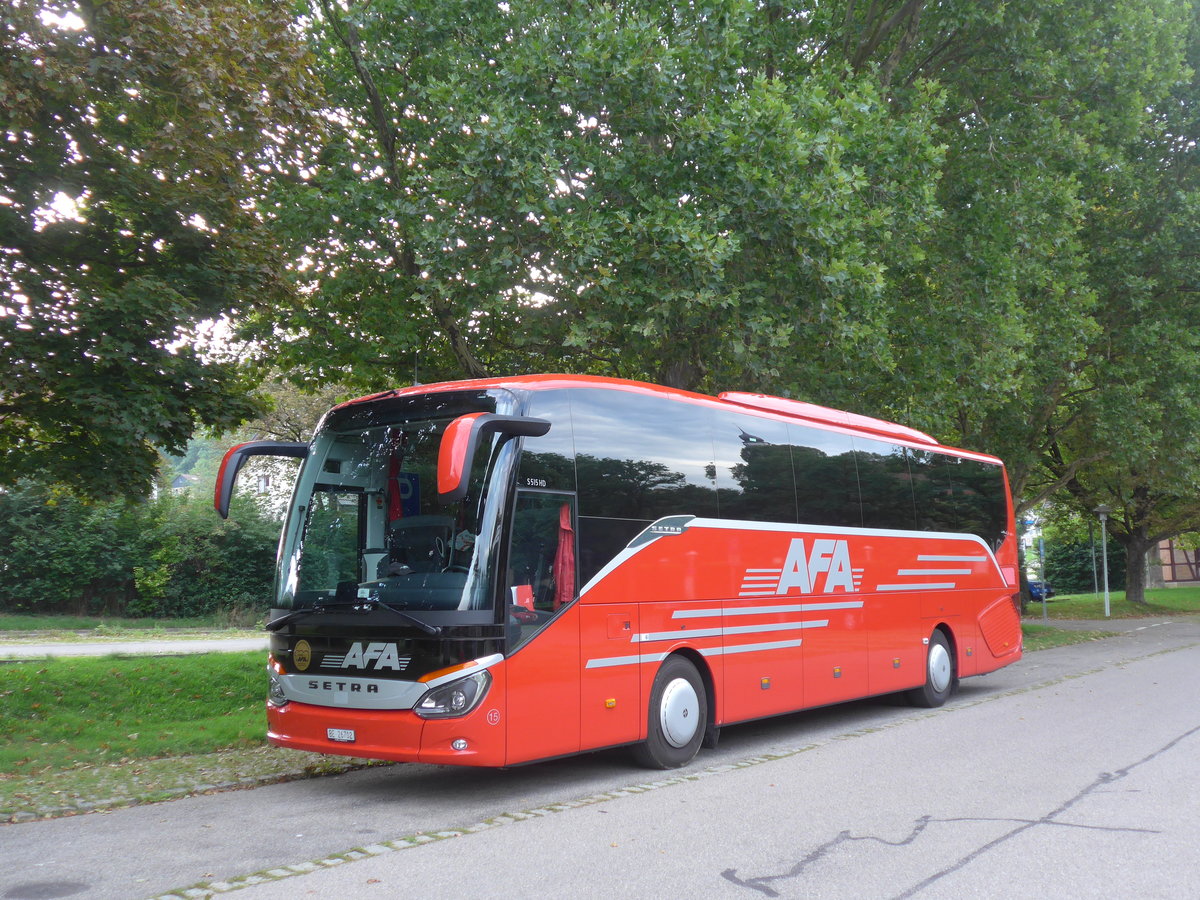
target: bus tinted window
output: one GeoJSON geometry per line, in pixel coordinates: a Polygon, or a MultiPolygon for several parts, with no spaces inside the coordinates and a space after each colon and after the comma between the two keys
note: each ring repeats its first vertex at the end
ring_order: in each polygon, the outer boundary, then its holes
{"type": "Polygon", "coordinates": [[[788,425],[791,438],[799,523],[817,525],[859,527],[863,524],[860,509],[859,493],[853,441],[849,436],[799,425],[788,425]]]}
{"type": "Polygon", "coordinates": [[[960,530],[954,501],[951,472],[958,459],[941,454],[909,448],[908,454],[916,511],[918,529],[939,532],[955,532],[960,530]]]}
{"type": "Polygon", "coordinates": [[[583,390],[571,397],[580,515],[653,521],[666,515],[716,516],[715,470],[707,409],[657,396],[646,396],[619,391],[583,390]]]}
{"type": "Polygon", "coordinates": [[[990,547],[997,548],[1005,531],[1008,514],[1002,471],[998,466],[974,460],[952,457],[956,464],[951,467],[951,479],[958,530],[980,536],[990,547]]]}
{"type": "Polygon", "coordinates": [[[917,528],[913,494],[905,447],[878,440],[855,437],[854,443],[864,527],[901,530],[913,530],[917,528]]]}
{"type": "Polygon", "coordinates": [[[575,488],[574,452],[569,395],[566,391],[533,392],[525,415],[548,420],[553,424],[545,436],[533,438],[525,438],[517,483],[519,487],[548,489],[573,492],[575,488]]]}
{"type": "Polygon", "coordinates": [[[713,414],[713,422],[719,514],[722,519],[796,523],[795,489],[787,427],[782,423],[746,415],[719,412],[713,414]]]}

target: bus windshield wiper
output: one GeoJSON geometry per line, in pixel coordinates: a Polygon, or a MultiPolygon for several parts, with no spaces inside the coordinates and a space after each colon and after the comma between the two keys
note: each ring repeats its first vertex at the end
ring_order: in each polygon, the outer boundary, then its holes
{"type": "Polygon", "coordinates": [[[430,635],[439,635],[443,629],[439,626],[430,624],[423,621],[405,611],[380,600],[375,600],[371,606],[384,609],[430,635]]]}
{"type": "Polygon", "coordinates": [[[265,624],[265,629],[270,632],[277,631],[290,623],[306,617],[336,611],[368,612],[377,608],[384,609],[430,635],[439,635],[442,631],[441,627],[427,623],[396,607],[379,600],[334,601],[292,611],[265,624]]]}

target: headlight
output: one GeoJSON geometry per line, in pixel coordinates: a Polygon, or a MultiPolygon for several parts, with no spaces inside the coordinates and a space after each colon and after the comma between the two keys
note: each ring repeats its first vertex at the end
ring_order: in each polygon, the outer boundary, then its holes
{"type": "Polygon", "coordinates": [[[289,702],[288,698],[285,693],[281,679],[273,672],[269,672],[269,679],[268,701],[275,706],[282,706],[289,702]]]}
{"type": "Polygon", "coordinates": [[[482,700],[486,694],[491,682],[491,675],[486,669],[430,690],[424,695],[413,710],[423,718],[447,718],[465,715],[473,710],[482,700]]]}

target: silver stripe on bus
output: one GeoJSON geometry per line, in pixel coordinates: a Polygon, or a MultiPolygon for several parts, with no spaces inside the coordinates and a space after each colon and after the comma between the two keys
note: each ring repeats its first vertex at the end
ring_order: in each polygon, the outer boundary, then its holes
{"type": "Polygon", "coordinates": [[[657,662],[666,658],[669,654],[665,652],[613,657],[587,660],[586,669],[611,667],[637,664],[645,662],[657,662]]]}
{"type": "MultiPolygon", "coordinates": [[[[765,651],[779,649],[799,648],[803,644],[801,639],[751,644],[742,644],[723,647],[700,648],[699,652],[706,657],[765,651]]],[[[587,661],[585,668],[590,669],[613,667],[645,663],[658,662],[666,658],[669,653],[657,653],[593,659],[587,661]]]]}
{"type": "MultiPolygon", "coordinates": [[[[965,533],[928,532],[910,530],[820,526],[750,521],[695,518],[683,525],[684,531],[696,528],[736,531],[775,532],[782,534],[803,534],[849,536],[880,536],[914,538],[924,541],[958,541],[976,544],[983,555],[971,556],[918,554],[917,560],[923,562],[991,562],[997,575],[1004,581],[1003,575],[992,551],[979,536],[965,533]]],[[[606,577],[643,549],[657,541],[658,536],[634,547],[627,546],[596,573],[581,589],[580,596],[584,596],[606,577]]],[[[783,570],[752,569],[746,571],[764,574],[783,570]]],[[[882,585],[875,590],[890,589],[882,585]]],[[[911,586],[900,586],[905,589],[911,586]]]]}
{"type": "Polygon", "coordinates": [[[915,583],[884,584],[877,585],[875,590],[880,591],[930,590],[950,590],[956,588],[956,583],[952,582],[948,583],[915,583]]]}
{"type": "Polygon", "coordinates": [[[702,648],[698,651],[704,656],[714,656],[779,649],[800,647],[803,641],[798,639],[793,641],[783,641],[766,643],[737,645],[713,648],[702,648]]]}
{"type": "Polygon", "coordinates": [[[681,638],[697,638],[796,630],[798,629],[828,627],[828,620],[809,620],[805,621],[777,623],[766,623],[754,625],[712,628],[691,630],[683,629],[676,631],[636,634],[631,637],[631,643],[653,642],[681,638]]]}
{"type": "Polygon", "coordinates": [[[900,569],[897,574],[900,576],[935,576],[958,575],[969,575],[973,574],[973,570],[969,569],[900,569]]]}
{"type": "Polygon", "coordinates": [[[864,604],[862,600],[851,601],[744,607],[728,607],[697,609],[677,610],[672,613],[672,619],[708,618],[723,615],[727,616],[807,612],[862,608],[864,604]]]}
{"type": "Polygon", "coordinates": [[[981,537],[968,533],[932,532],[896,529],[806,525],[739,520],[725,520],[699,517],[688,522],[686,529],[700,528],[737,531],[774,532],[785,534],[805,534],[839,536],[890,537],[913,538],[926,542],[935,541],[959,541],[976,545],[980,556],[919,554],[917,560],[924,562],[990,562],[1003,582],[1003,574],[993,552],[981,537]]]}

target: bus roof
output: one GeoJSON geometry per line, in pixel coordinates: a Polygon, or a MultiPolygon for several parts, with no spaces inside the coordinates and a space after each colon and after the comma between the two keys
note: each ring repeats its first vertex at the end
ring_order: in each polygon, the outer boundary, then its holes
{"type": "Polygon", "coordinates": [[[339,408],[380,399],[450,391],[507,388],[538,390],[593,387],[663,395],[726,408],[732,406],[835,429],[912,444],[928,446],[998,463],[995,456],[943,445],[932,436],[913,428],[877,418],[830,408],[811,403],[763,394],[733,391],[723,392],[715,397],[681,389],[632,380],[600,376],[556,374],[536,374],[423,384],[372,394],[339,404],[339,408]]]}

